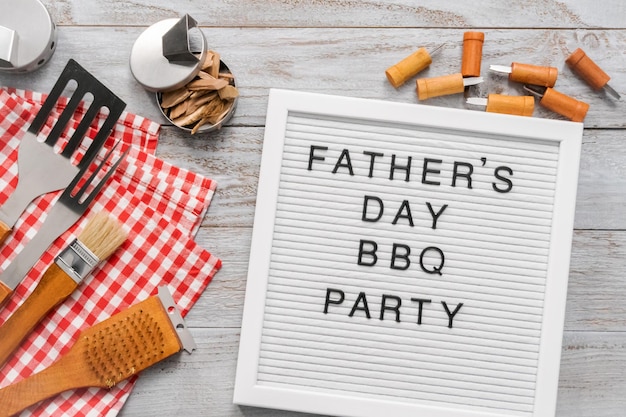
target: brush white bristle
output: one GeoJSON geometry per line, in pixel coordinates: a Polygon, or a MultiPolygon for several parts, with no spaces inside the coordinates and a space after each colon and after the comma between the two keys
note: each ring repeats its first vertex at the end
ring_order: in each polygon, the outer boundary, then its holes
{"type": "Polygon", "coordinates": [[[78,240],[88,248],[98,259],[103,260],[107,258],[126,240],[127,236],[120,223],[106,212],[100,212],[90,218],[85,228],[78,237],[78,240]]]}

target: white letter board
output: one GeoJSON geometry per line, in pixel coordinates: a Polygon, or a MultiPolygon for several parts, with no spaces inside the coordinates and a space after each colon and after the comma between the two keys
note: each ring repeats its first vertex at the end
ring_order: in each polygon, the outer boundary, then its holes
{"type": "Polygon", "coordinates": [[[554,416],[555,410],[582,131],[581,123],[271,89],[269,100],[248,275],[234,398],[238,404],[339,416],[362,417],[394,416],[465,417],[554,416]]]}

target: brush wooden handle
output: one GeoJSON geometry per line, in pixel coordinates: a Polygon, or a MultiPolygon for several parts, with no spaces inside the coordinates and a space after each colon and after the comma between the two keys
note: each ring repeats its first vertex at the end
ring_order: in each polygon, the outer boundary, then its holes
{"type": "Polygon", "coordinates": [[[67,354],[48,368],[21,381],[0,389],[0,417],[7,417],[12,416],[37,403],[67,390],[90,386],[93,381],[92,375],[80,354],[80,350],[73,347],[67,354]]]}
{"type": "Polygon", "coordinates": [[[46,271],[34,291],[0,328],[0,367],[4,364],[15,350],[41,320],[55,307],[63,301],[78,287],[78,283],[54,263],[46,271]]]}
{"type": "Polygon", "coordinates": [[[2,244],[12,232],[12,228],[6,224],[4,222],[0,221],[0,244],[2,244]]]}
{"type": "Polygon", "coordinates": [[[0,308],[4,306],[9,299],[13,292],[13,290],[12,290],[1,281],[0,282],[0,308]]]}

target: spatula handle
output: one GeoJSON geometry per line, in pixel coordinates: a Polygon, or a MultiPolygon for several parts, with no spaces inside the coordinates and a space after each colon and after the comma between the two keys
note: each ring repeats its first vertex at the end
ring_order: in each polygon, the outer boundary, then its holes
{"type": "Polygon", "coordinates": [[[49,367],[42,371],[16,383],[0,389],[0,417],[10,417],[39,402],[65,391],[73,389],[91,386],[91,381],[85,379],[85,375],[89,375],[83,368],[81,364],[81,357],[76,357],[75,351],[70,350],[66,355],[49,367]]]}
{"type": "Polygon", "coordinates": [[[0,221],[0,244],[2,244],[11,233],[12,232],[12,228],[4,223],[5,222],[0,221]]]}
{"type": "Polygon", "coordinates": [[[4,306],[9,299],[13,292],[13,290],[7,286],[1,281],[0,282],[0,308],[4,306]]]}
{"type": "Polygon", "coordinates": [[[77,287],[78,283],[64,272],[57,264],[53,263],[44,274],[34,291],[0,328],[0,368],[4,364],[21,343],[42,319],[55,307],[67,298],[77,287]]]}

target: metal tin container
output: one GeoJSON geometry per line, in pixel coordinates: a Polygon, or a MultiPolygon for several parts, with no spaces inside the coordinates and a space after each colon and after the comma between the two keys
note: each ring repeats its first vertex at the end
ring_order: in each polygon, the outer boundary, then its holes
{"type": "MultiPolygon", "coordinates": [[[[202,32],[197,26],[197,22],[187,14],[180,19],[176,18],[162,20],[148,27],[136,40],[131,51],[130,62],[130,69],[136,80],[147,90],[156,93],[156,101],[162,114],[173,124],[185,131],[192,132],[192,128],[188,126],[178,126],[168,115],[161,106],[162,93],[178,90],[194,80],[199,73],[207,55],[207,42],[202,32]]],[[[197,129],[197,133],[217,130],[232,117],[237,103],[236,97],[227,113],[221,120],[214,124],[203,125],[197,129]]],[[[220,59],[220,72],[231,72],[220,59]]],[[[235,85],[234,78],[230,84],[235,85]]]]}
{"type": "MultiPolygon", "coordinates": [[[[223,118],[216,123],[212,124],[207,124],[202,126],[198,129],[198,133],[203,133],[218,130],[231,119],[235,111],[237,104],[238,98],[235,98],[231,106],[228,111],[223,118]]],[[[188,132],[192,132],[193,128],[192,127],[175,125],[176,124],[168,115],[164,110],[161,105],[162,93],[158,92],[156,96],[157,103],[161,112],[163,116],[173,124],[179,128],[183,130],[188,132]]],[[[220,72],[232,74],[229,68],[224,62],[220,60],[220,72]]],[[[236,86],[236,80],[233,75],[233,86],[236,86]]]]}
{"type": "Polygon", "coordinates": [[[0,71],[7,72],[24,73],[38,69],[48,61],[55,51],[56,45],[56,27],[44,5],[39,0],[5,0],[0,3],[0,71]]]}

